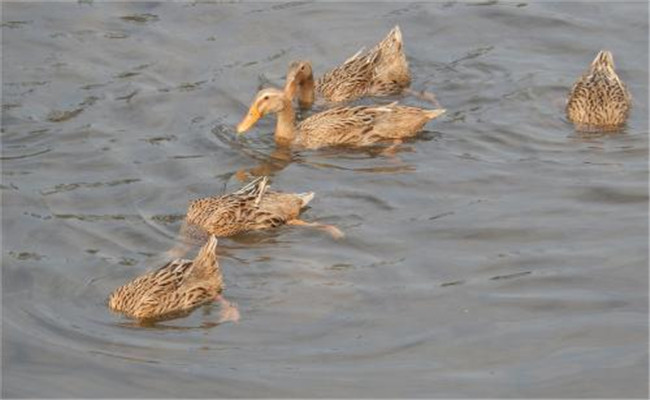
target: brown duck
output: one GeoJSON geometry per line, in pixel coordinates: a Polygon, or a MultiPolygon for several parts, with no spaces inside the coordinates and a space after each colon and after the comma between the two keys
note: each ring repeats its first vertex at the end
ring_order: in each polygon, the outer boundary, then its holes
{"type": "Polygon", "coordinates": [[[108,303],[110,310],[120,313],[144,323],[150,323],[187,316],[200,306],[220,300],[223,304],[220,322],[227,320],[238,320],[239,314],[235,307],[225,300],[221,295],[224,288],[223,275],[216,256],[217,238],[212,235],[193,260],[177,259],[170,262],[158,269],[141,276],[117,289],[109,296],[108,303]]]}
{"type": "Polygon", "coordinates": [[[286,193],[269,190],[268,177],[264,176],[256,179],[237,191],[226,195],[208,197],[195,200],[190,203],[181,231],[181,236],[185,238],[199,235],[204,232],[220,237],[226,237],[250,231],[274,228],[284,224],[300,226],[309,226],[323,229],[336,238],[342,237],[343,233],[336,227],[313,222],[307,222],[300,219],[299,215],[301,211],[314,197],[314,192],[300,193],[286,193]]]}
{"type": "Polygon", "coordinates": [[[566,113],[569,120],[573,122],[578,130],[591,131],[603,131],[618,130],[626,122],[631,106],[631,97],[626,87],[615,71],[612,53],[604,50],[599,52],[589,68],[576,82],[571,90],[566,107],[566,113]]]}
{"type": "Polygon", "coordinates": [[[395,26],[381,42],[367,52],[360,51],[348,59],[341,65],[327,72],[315,81],[313,75],[312,66],[309,61],[297,61],[290,64],[287,76],[287,94],[292,100],[297,94],[301,108],[309,108],[313,103],[316,95],[328,102],[343,102],[352,101],[365,96],[386,96],[399,94],[411,84],[411,77],[409,67],[403,49],[402,35],[399,27],[395,26]]]}
{"type": "Polygon", "coordinates": [[[396,144],[407,138],[417,134],[427,122],[443,114],[445,109],[427,110],[415,107],[403,106],[393,103],[385,105],[346,107],[336,107],[313,115],[296,125],[295,114],[290,97],[284,92],[277,89],[270,88],[259,91],[253,101],[246,116],[237,127],[237,132],[242,133],[248,130],[262,117],[270,113],[278,114],[275,132],[275,141],[280,145],[294,145],[309,149],[314,149],[329,146],[364,146],[383,141],[391,141],[396,144]]]}

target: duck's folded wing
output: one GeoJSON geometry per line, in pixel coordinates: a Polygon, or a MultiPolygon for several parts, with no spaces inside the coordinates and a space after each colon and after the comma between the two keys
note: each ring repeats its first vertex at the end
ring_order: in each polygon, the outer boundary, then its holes
{"type": "Polygon", "coordinates": [[[370,143],[375,141],[372,133],[379,116],[383,114],[392,112],[390,106],[381,107],[373,107],[360,106],[356,107],[337,107],[315,115],[303,121],[298,127],[301,142],[308,147],[316,147],[320,145],[326,145],[330,146],[341,145],[358,145],[370,143]]]}
{"type": "Polygon", "coordinates": [[[186,316],[199,307],[212,301],[213,297],[206,288],[199,285],[189,287],[182,287],[178,290],[172,292],[160,293],[152,293],[147,298],[143,299],[138,309],[133,316],[138,319],[149,321],[159,321],[173,319],[186,316]]]}

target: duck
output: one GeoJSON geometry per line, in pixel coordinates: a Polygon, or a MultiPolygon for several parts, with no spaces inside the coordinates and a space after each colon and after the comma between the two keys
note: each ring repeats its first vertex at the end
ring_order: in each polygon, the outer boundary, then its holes
{"type": "Polygon", "coordinates": [[[342,64],[326,72],[318,80],[314,80],[311,62],[307,60],[300,60],[290,63],[287,75],[287,85],[285,89],[292,100],[297,95],[300,107],[304,109],[310,108],[314,102],[316,95],[330,103],[350,102],[365,96],[383,97],[399,94],[411,84],[411,76],[407,60],[403,50],[403,43],[402,34],[399,26],[395,26],[384,39],[367,52],[360,50],[342,64]]]}
{"type": "Polygon", "coordinates": [[[257,93],[245,117],[237,126],[238,135],[246,132],[261,118],[270,113],[277,114],[275,137],[276,144],[283,146],[295,146],[307,149],[314,149],[333,146],[350,146],[357,147],[369,145],[384,141],[392,141],[395,146],[405,139],[414,136],[421,130],[427,122],[445,113],[444,109],[427,110],[416,107],[400,105],[395,102],[383,105],[339,106],[312,115],[296,125],[296,118],[291,99],[286,91],[274,88],[266,88],[257,93]]]}
{"type": "Polygon", "coordinates": [[[574,123],[577,129],[583,131],[612,131],[620,129],[625,123],[628,117],[631,106],[631,96],[627,88],[615,71],[612,52],[605,50],[601,50],[594,59],[589,68],[575,83],[570,92],[566,106],[566,114],[569,120],[574,123]]]}
{"type": "Polygon", "coordinates": [[[222,296],[224,285],[223,275],[217,258],[216,251],[218,240],[213,234],[202,247],[193,260],[179,258],[171,261],[156,270],[149,272],[118,288],[111,293],[108,299],[108,306],[111,311],[123,314],[144,324],[185,317],[201,306],[217,301],[223,303],[220,322],[239,320],[239,314],[236,308],[222,296]]]}
{"type": "Polygon", "coordinates": [[[275,228],[285,224],[296,226],[314,227],[326,231],[333,237],[337,239],[344,237],[344,233],[334,226],[313,222],[308,222],[299,218],[301,212],[315,196],[314,192],[298,193],[287,193],[270,190],[269,176],[262,176],[255,179],[235,192],[223,195],[200,198],[190,202],[181,230],[181,238],[198,238],[203,234],[210,234],[219,237],[228,237],[247,232],[275,228]]]}

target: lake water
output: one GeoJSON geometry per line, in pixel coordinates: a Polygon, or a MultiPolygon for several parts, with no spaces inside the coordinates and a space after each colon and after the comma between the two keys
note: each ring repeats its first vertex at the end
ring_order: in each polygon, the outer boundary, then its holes
{"type": "MultiPolygon", "coordinates": [[[[19,397],[648,397],[648,2],[614,4],[590,2],[542,3],[449,3],[259,3],[237,4],[183,3],[2,3],[2,34],[2,330],[3,396],[19,397]],[[412,88],[433,92],[447,112],[391,158],[379,150],[278,152],[272,138],[273,118],[263,119],[252,131],[237,139],[235,129],[260,85],[281,85],[289,61],[309,57],[317,76],[379,39],[399,23],[414,78],[412,88]],[[317,192],[304,219],[338,225],[348,236],[339,242],[318,231],[289,227],[220,241],[227,298],[240,306],[241,322],[216,325],[218,305],[202,308],[189,317],[145,329],[107,311],[105,299],[114,288],[161,263],[160,254],[172,246],[189,199],[235,190],[245,172],[271,174],[274,189],[317,192]],[[600,49],[610,49],[635,102],[626,130],[606,135],[576,133],[563,114],[567,91],[600,49]]],[[[417,98],[404,97],[403,103],[431,107],[417,98]]]]}

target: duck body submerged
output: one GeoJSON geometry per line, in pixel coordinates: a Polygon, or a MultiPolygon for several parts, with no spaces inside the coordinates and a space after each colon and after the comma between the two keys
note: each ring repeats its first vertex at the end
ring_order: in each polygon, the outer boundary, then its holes
{"type": "Polygon", "coordinates": [[[369,51],[365,53],[361,51],[348,59],[341,65],[323,74],[315,83],[315,89],[317,93],[329,102],[339,102],[355,100],[364,96],[388,96],[398,94],[412,82],[407,61],[403,49],[403,43],[402,34],[399,26],[395,26],[382,41],[369,51]]]}
{"type": "Polygon", "coordinates": [[[170,262],[156,270],[143,275],[116,289],[108,298],[108,307],[113,311],[143,322],[153,322],[178,318],[189,315],[197,308],[218,299],[224,288],[223,277],[216,255],[217,238],[212,235],[207,243],[203,246],[194,260],[177,259],[170,262]]]}
{"type": "Polygon", "coordinates": [[[198,199],[191,202],[188,209],[185,221],[187,225],[199,226],[208,233],[220,237],[226,237],[250,231],[268,229],[277,227],[297,218],[302,210],[314,197],[314,192],[300,193],[286,193],[269,190],[268,177],[259,177],[236,192],[220,196],[215,196],[198,199]]]}
{"type": "Polygon", "coordinates": [[[620,129],[625,123],[628,117],[631,106],[631,97],[625,85],[614,70],[613,55],[608,51],[600,51],[589,68],[575,83],[571,90],[566,106],[567,118],[574,123],[578,130],[587,131],[607,131],[620,129]]]}

